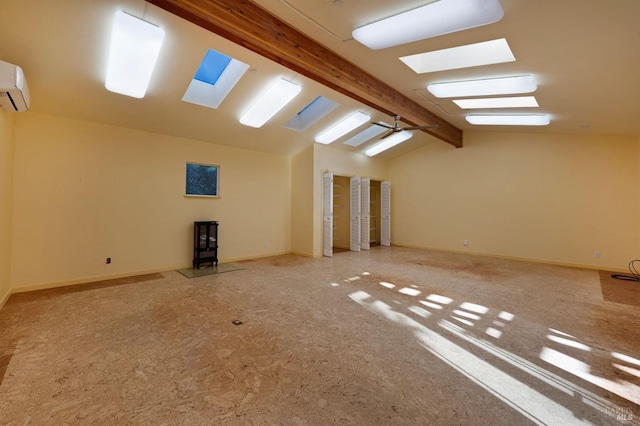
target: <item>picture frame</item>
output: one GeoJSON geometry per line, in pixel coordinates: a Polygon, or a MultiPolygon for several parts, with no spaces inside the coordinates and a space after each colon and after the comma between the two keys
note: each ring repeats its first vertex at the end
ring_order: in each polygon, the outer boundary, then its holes
{"type": "Polygon", "coordinates": [[[220,167],[219,165],[207,164],[191,162],[187,162],[185,170],[185,196],[194,197],[205,197],[214,198],[219,197],[219,173],[220,167]]]}

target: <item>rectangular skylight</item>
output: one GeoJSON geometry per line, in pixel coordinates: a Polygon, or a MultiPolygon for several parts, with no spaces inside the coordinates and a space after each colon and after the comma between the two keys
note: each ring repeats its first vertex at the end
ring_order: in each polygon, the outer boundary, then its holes
{"type": "Polygon", "coordinates": [[[468,115],[465,117],[468,122],[475,125],[518,125],[541,126],[547,125],[551,122],[548,114],[516,114],[510,115],[506,114],[502,115],[479,114],[475,115],[468,115]]]}
{"type": "Polygon", "coordinates": [[[433,95],[440,98],[483,96],[502,95],[528,93],[534,92],[537,88],[535,78],[531,75],[524,75],[522,76],[515,76],[487,79],[437,83],[430,84],[426,87],[433,95]]]}
{"type": "MultiPolygon", "coordinates": [[[[375,125],[373,125],[362,131],[345,141],[344,144],[356,147],[373,138],[389,130],[383,127],[375,125]]],[[[378,123],[390,126],[391,125],[381,121],[378,123]]]]}
{"type": "Polygon", "coordinates": [[[516,60],[509,47],[506,39],[502,38],[494,40],[455,47],[451,48],[428,52],[402,57],[398,58],[414,71],[419,74],[447,70],[457,69],[501,63],[512,62],[516,60]]]}
{"type": "Polygon", "coordinates": [[[365,155],[370,156],[374,156],[399,144],[407,140],[413,136],[412,132],[406,131],[400,131],[384,139],[379,143],[365,150],[365,155]]]}
{"type": "Polygon", "coordinates": [[[539,106],[534,96],[525,96],[521,97],[510,97],[488,98],[463,99],[451,100],[462,109],[479,109],[502,108],[538,107],[539,106]]]}
{"type": "Polygon", "coordinates": [[[191,103],[211,108],[218,108],[249,67],[249,65],[211,49],[206,54],[181,100],[191,103]]]}
{"type": "Polygon", "coordinates": [[[351,33],[354,39],[368,47],[375,50],[389,47],[489,24],[499,20],[503,17],[504,12],[498,0],[438,0],[414,9],[358,28],[351,33]]]}
{"type": "Polygon", "coordinates": [[[232,58],[228,56],[211,49],[209,49],[205,55],[193,79],[195,79],[211,85],[215,85],[221,75],[230,62],[232,58]]]}
{"type": "Polygon", "coordinates": [[[301,87],[281,78],[272,84],[269,88],[259,95],[239,120],[241,124],[257,128],[261,127],[296,96],[300,93],[301,87]]]}
{"type": "Polygon", "coordinates": [[[362,125],[370,120],[370,116],[361,112],[355,112],[341,121],[316,136],[315,141],[324,144],[329,144],[362,125]]]}
{"type": "Polygon", "coordinates": [[[310,103],[287,122],[284,127],[299,131],[304,131],[337,107],[339,104],[329,99],[322,96],[319,96],[310,103]]]}
{"type": "Polygon", "coordinates": [[[105,85],[106,89],[113,92],[137,98],[143,98],[145,94],[164,39],[164,30],[152,24],[127,14],[121,11],[117,11],[114,18],[107,67],[105,85]]]}

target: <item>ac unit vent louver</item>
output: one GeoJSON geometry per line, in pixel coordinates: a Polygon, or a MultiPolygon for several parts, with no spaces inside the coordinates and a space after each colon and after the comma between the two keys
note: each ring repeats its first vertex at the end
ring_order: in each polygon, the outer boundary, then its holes
{"type": "Polygon", "coordinates": [[[22,70],[20,67],[6,62],[0,61],[0,106],[6,111],[22,112],[29,110],[30,96],[28,86],[22,70]]]}

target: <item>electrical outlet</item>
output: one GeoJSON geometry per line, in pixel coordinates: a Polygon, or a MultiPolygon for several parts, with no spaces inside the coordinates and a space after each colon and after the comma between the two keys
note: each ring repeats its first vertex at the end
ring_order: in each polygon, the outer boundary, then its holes
{"type": "Polygon", "coordinates": [[[469,241],[465,239],[464,241],[463,239],[463,244],[464,246],[468,246],[469,242],[469,241]]]}
{"type": "Polygon", "coordinates": [[[594,250],[594,258],[600,258],[601,256],[601,255],[600,251],[596,250],[595,252],[594,250]]]}
{"type": "Polygon", "coordinates": [[[106,259],[106,264],[110,264],[111,262],[111,258],[109,257],[107,258],[106,259]]]}

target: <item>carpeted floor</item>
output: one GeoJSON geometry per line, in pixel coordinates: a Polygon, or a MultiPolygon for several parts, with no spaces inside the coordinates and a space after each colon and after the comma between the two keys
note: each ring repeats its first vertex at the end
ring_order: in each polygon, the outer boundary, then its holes
{"type": "Polygon", "coordinates": [[[640,282],[622,280],[618,279],[612,278],[612,274],[617,274],[626,276],[630,276],[631,274],[627,272],[622,274],[608,271],[600,271],[600,280],[603,299],[606,301],[620,303],[640,307],[640,282]]]}
{"type": "Polygon", "coordinates": [[[376,247],[370,251],[316,259],[287,255],[238,263],[242,270],[190,279],[174,271],[118,283],[110,282],[13,295],[0,312],[0,425],[48,424],[90,425],[330,425],[413,425],[640,424],[640,307],[614,299],[617,287],[603,289],[598,271],[457,254],[392,247],[376,247]]]}

